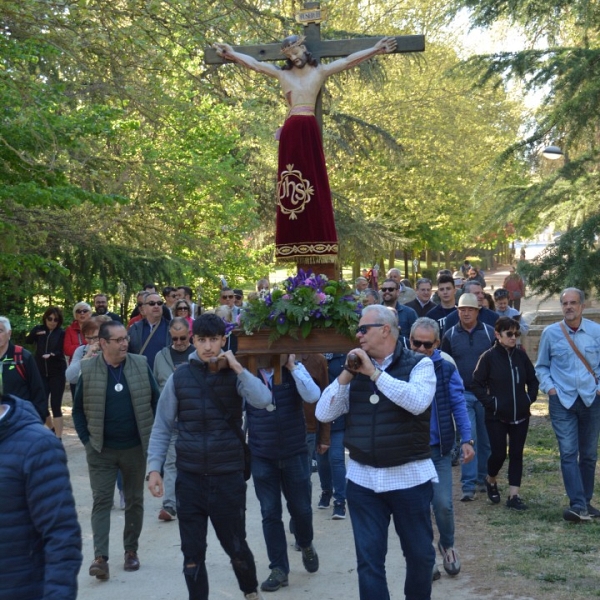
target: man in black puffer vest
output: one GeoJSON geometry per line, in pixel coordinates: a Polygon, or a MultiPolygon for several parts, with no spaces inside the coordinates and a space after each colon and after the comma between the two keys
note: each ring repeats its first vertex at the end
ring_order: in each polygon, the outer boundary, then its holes
{"type": "Polygon", "coordinates": [[[373,305],[364,308],[357,332],[360,347],[349,353],[345,369],[323,393],[317,405],[316,416],[320,421],[329,422],[346,413],[346,425],[344,443],[350,454],[347,472],[347,500],[354,534],[358,569],[360,600],[390,600],[385,571],[389,521],[392,515],[406,561],[405,600],[431,600],[431,576],[435,558],[430,508],[433,495],[432,483],[437,477],[430,450],[430,406],[436,390],[436,378],[433,363],[429,358],[406,349],[398,340],[399,331],[395,312],[383,306],[373,305]],[[353,364],[352,355],[356,356],[359,365],[353,364]]]}
{"type": "Polygon", "coordinates": [[[304,366],[295,362],[295,355],[291,354],[286,358],[281,384],[273,384],[273,368],[259,368],[259,378],[273,399],[266,411],[259,411],[247,406],[249,444],[252,455],[252,475],[256,494],[261,507],[263,532],[268,553],[270,573],[268,577],[261,585],[262,591],[275,591],[288,585],[288,576],[290,569],[287,551],[287,543],[283,521],[281,495],[285,496],[287,506],[293,521],[296,543],[301,550],[304,568],[312,574],[319,569],[318,556],[313,545],[310,470],[307,458],[306,431],[303,401],[313,405],[319,399],[320,390],[304,366]]]}
{"type": "Polygon", "coordinates": [[[246,541],[245,519],[246,503],[246,485],[244,477],[244,446],[231,425],[241,428],[243,399],[257,409],[271,404],[271,395],[268,389],[239,363],[231,351],[221,353],[226,340],[224,322],[215,314],[204,314],[193,322],[193,341],[196,351],[189,356],[189,362],[179,366],[166,382],[158,402],[157,413],[150,439],[148,454],[148,488],[154,497],[163,497],[164,489],[160,472],[166,457],[173,427],[177,427],[176,458],[177,475],[176,486],[177,510],[184,563],[184,573],[190,600],[209,600],[208,576],[205,564],[207,527],[209,518],[223,547],[229,557],[240,588],[248,600],[259,600],[255,561],[246,541]],[[212,373],[210,366],[219,355],[226,360],[228,367],[212,373]]]}

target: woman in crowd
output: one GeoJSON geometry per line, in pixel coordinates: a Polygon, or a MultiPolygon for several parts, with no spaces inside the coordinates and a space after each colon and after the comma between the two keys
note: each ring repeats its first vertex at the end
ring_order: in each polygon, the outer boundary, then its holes
{"type": "Polygon", "coordinates": [[[193,325],[192,310],[190,304],[186,299],[180,299],[176,301],[173,311],[173,317],[182,317],[186,319],[188,323],[190,332],[191,333],[193,325]]]}
{"type": "Polygon", "coordinates": [[[84,345],[77,347],[72,357],[66,372],[67,379],[72,386],[76,386],[81,370],[81,361],[89,359],[98,354],[100,351],[98,334],[101,323],[107,321],[111,321],[110,316],[102,315],[89,318],[81,327],[81,333],[84,340],[84,345]]]}
{"type": "Polygon", "coordinates": [[[36,345],[35,360],[45,386],[46,396],[50,398],[51,414],[45,424],[54,431],[57,437],[61,439],[63,430],[62,401],[66,380],[65,376],[66,362],[63,349],[65,332],[62,328],[63,322],[63,315],[60,308],[51,306],[43,313],[41,325],[36,325],[24,340],[28,343],[36,345]]]}
{"type": "Polygon", "coordinates": [[[500,317],[495,325],[496,344],[481,355],[473,375],[472,390],[485,409],[486,426],[491,448],[491,454],[488,460],[488,474],[485,482],[489,499],[496,505],[501,501],[497,485],[497,476],[507,457],[507,437],[509,462],[508,474],[509,492],[506,507],[516,510],[528,509],[519,496],[523,467],[523,451],[528,431],[531,403],[536,400],[539,386],[534,367],[526,353],[517,346],[517,339],[520,335],[519,323],[510,317],[500,317]]]}
{"type": "Polygon", "coordinates": [[[84,345],[85,341],[81,331],[82,324],[91,318],[91,308],[89,304],[85,302],[78,302],[73,309],[73,314],[74,320],[67,328],[65,332],[64,353],[70,359],[78,347],[84,345]]]}

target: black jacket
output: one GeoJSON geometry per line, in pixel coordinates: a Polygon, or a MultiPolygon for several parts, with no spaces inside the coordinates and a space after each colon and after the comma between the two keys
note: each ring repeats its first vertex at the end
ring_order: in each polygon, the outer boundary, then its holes
{"type": "Polygon", "coordinates": [[[37,325],[31,331],[25,339],[26,343],[36,344],[35,356],[35,360],[41,375],[44,377],[50,377],[64,375],[67,366],[63,348],[65,332],[62,328],[57,328],[53,330],[48,329],[45,325],[37,325]],[[43,358],[43,354],[52,354],[47,360],[43,358]],[[45,332],[39,335],[38,332],[45,332]]]}
{"type": "Polygon", "coordinates": [[[530,417],[530,404],[536,400],[539,386],[535,373],[534,367],[524,350],[517,348],[508,350],[497,342],[492,348],[482,354],[474,371],[471,389],[486,409],[486,420],[498,420],[510,422],[515,422],[530,417]]]}

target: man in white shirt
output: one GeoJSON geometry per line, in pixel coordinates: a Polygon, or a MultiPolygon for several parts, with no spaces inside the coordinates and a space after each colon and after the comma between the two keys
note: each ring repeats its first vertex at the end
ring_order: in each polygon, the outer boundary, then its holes
{"type": "Polygon", "coordinates": [[[430,510],[433,493],[432,482],[438,481],[429,446],[430,407],[436,388],[436,377],[432,361],[427,356],[414,354],[398,342],[398,327],[395,313],[383,306],[372,305],[364,308],[357,332],[360,347],[349,353],[345,369],[323,393],[317,405],[316,416],[321,422],[329,422],[347,413],[344,443],[350,454],[347,472],[347,500],[353,528],[357,556],[360,600],[388,600],[390,596],[386,581],[385,568],[389,522],[392,514],[407,565],[405,596],[411,600],[429,600],[431,595],[431,576],[435,558],[430,510]],[[359,363],[354,365],[352,354],[359,363]]]}

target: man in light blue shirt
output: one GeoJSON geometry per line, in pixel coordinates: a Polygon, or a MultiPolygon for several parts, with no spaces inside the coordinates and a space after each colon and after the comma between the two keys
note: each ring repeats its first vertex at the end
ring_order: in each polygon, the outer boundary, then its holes
{"type": "Polygon", "coordinates": [[[600,511],[590,504],[593,495],[598,443],[600,431],[600,391],[598,385],[600,370],[600,325],[582,317],[585,297],[583,292],[576,288],[567,288],[561,294],[560,299],[564,320],[550,325],[543,331],[540,342],[536,371],[541,390],[549,395],[549,412],[559,447],[563,480],[571,504],[563,513],[563,519],[574,522],[586,521],[600,517],[600,511]],[[569,342],[568,337],[581,354],[584,360],[579,357],[569,342]]]}

